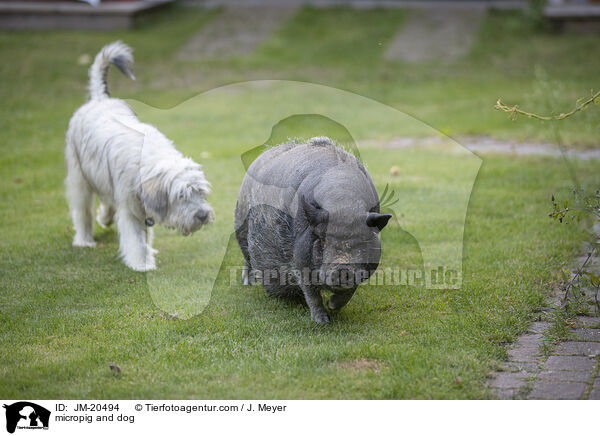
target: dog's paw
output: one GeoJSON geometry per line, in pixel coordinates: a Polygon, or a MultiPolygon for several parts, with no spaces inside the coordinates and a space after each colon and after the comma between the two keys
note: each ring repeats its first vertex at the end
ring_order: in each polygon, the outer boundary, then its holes
{"type": "Polygon", "coordinates": [[[126,266],[135,271],[144,272],[154,270],[156,269],[156,262],[153,256],[150,255],[145,257],[135,257],[131,256],[123,258],[123,262],[124,262],[126,266]]]}
{"type": "Polygon", "coordinates": [[[149,271],[156,270],[156,265],[153,263],[148,263],[130,264],[126,263],[127,266],[131,269],[135,271],[141,272],[145,272],[149,271]]]}
{"type": "Polygon", "coordinates": [[[77,239],[73,241],[72,246],[75,247],[86,247],[95,248],[96,246],[96,242],[92,240],[93,241],[85,240],[77,240],[77,239]]]}

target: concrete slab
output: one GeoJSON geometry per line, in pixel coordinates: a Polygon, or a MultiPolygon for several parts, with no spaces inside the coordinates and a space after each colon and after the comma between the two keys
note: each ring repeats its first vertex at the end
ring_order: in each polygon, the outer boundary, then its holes
{"type": "Polygon", "coordinates": [[[541,381],[537,381],[534,385],[532,390],[528,397],[530,399],[568,399],[572,400],[581,398],[585,391],[586,387],[586,383],[572,382],[561,382],[541,381]]]}
{"type": "Polygon", "coordinates": [[[239,6],[226,8],[189,41],[182,49],[177,57],[181,60],[194,61],[209,58],[229,58],[235,56],[247,55],[251,53],[277,29],[285,23],[297,9],[294,5],[287,7],[253,7],[239,6]]]}
{"type": "Polygon", "coordinates": [[[501,372],[500,373],[496,373],[494,379],[490,382],[490,386],[494,388],[503,389],[507,388],[510,389],[519,389],[525,386],[528,380],[519,373],[501,372]]]}
{"type": "Polygon", "coordinates": [[[392,61],[401,61],[409,63],[419,63],[435,61],[451,62],[465,55],[469,52],[485,13],[485,9],[473,8],[440,7],[435,9],[413,9],[385,53],[385,59],[392,61]]]}
{"type": "Polygon", "coordinates": [[[564,342],[559,344],[553,354],[560,355],[568,355],[591,356],[595,356],[600,354],[600,342],[564,342]]]}
{"type": "Polygon", "coordinates": [[[556,371],[560,370],[583,371],[591,372],[594,368],[596,364],[595,359],[585,356],[550,356],[544,365],[544,370],[549,370],[556,371]]]}
{"type": "Polygon", "coordinates": [[[538,376],[541,379],[551,381],[567,381],[582,382],[586,383],[592,378],[592,373],[588,371],[565,371],[561,370],[555,371],[549,370],[545,370],[540,372],[538,376]]]}
{"type": "Polygon", "coordinates": [[[600,342],[600,329],[581,328],[577,329],[573,332],[573,337],[585,341],[591,341],[600,342]]]}

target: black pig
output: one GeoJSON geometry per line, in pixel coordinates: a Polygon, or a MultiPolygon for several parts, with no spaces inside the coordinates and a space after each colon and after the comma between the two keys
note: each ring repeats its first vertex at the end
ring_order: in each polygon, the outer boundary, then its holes
{"type": "Polygon", "coordinates": [[[256,159],[249,168],[241,186],[235,213],[236,238],[245,258],[243,284],[252,284],[258,276],[269,295],[287,298],[303,297],[309,307],[312,321],[329,324],[330,319],[323,303],[321,289],[332,291],[327,307],[336,311],[348,302],[361,282],[369,278],[379,264],[381,248],[379,234],[392,216],[380,214],[379,198],[370,175],[359,160],[334,144],[328,137],[317,137],[310,140],[308,144],[290,143],[277,146],[267,150],[256,159]]]}

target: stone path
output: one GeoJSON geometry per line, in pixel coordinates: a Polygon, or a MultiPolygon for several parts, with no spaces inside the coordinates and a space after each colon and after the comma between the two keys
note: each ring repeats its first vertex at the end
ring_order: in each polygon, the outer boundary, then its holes
{"type": "MultiPolygon", "coordinates": [[[[560,149],[555,144],[538,142],[523,142],[507,140],[499,140],[491,137],[479,136],[459,136],[452,139],[467,149],[477,154],[495,153],[519,156],[539,156],[562,157],[563,155],[560,149]]],[[[445,144],[449,141],[445,136],[419,138],[411,137],[399,137],[386,141],[365,141],[364,146],[370,146],[401,149],[406,148],[424,146],[437,146],[445,144]]],[[[570,159],[583,160],[600,160],[600,148],[582,149],[575,149],[569,146],[565,152],[565,156],[570,159]]]]}
{"type": "MultiPolygon", "coordinates": [[[[559,309],[562,302],[560,297],[556,295],[547,301],[540,321],[534,322],[525,334],[519,338],[508,350],[509,359],[504,364],[502,370],[491,375],[489,382],[492,391],[499,399],[600,399],[600,316],[582,317],[576,319],[570,336],[567,340],[556,345],[546,344],[544,334],[550,329],[553,312],[559,309]],[[543,352],[545,347],[551,347],[550,353],[543,352]]],[[[560,157],[561,151],[554,144],[508,142],[480,136],[467,136],[454,139],[471,151],[484,154],[488,152],[521,155],[538,155],[560,157]]],[[[419,138],[407,137],[399,137],[385,141],[377,140],[360,143],[366,147],[379,147],[400,149],[424,146],[441,146],[448,142],[448,138],[440,136],[419,138]]],[[[600,148],[584,150],[568,150],[567,154],[568,158],[584,160],[600,159],[600,148]]],[[[594,258],[586,268],[600,275],[600,259],[594,258]]],[[[590,231],[600,239],[600,223],[596,223],[590,231]]],[[[576,258],[575,265],[581,265],[587,257],[576,258]]],[[[586,291],[587,300],[593,300],[593,292],[586,291]]],[[[587,252],[588,247],[584,246],[582,252],[587,252]]]]}
{"type": "Polygon", "coordinates": [[[225,58],[250,54],[254,50],[289,18],[298,8],[294,5],[276,7],[260,6],[243,7],[243,6],[227,7],[198,33],[183,47],[178,56],[179,60],[202,60],[208,58],[225,58]]]}
{"type": "Polygon", "coordinates": [[[479,28],[481,22],[485,14],[485,10],[481,8],[441,7],[433,9],[413,9],[387,49],[385,56],[386,60],[401,61],[412,63],[435,61],[451,62],[467,54],[470,50],[479,28]]]}
{"type": "Polygon", "coordinates": [[[550,322],[535,322],[530,328],[527,334],[521,336],[509,350],[509,359],[504,366],[504,371],[495,373],[490,383],[493,392],[499,399],[600,399],[599,357],[600,353],[600,317],[580,317],[575,321],[576,327],[568,341],[558,344],[546,359],[541,355],[541,348],[544,343],[543,333],[550,327],[550,322]]]}
{"type": "Polygon", "coordinates": [[[579,317],[576,322],[577,327],[568,341],[558,344],[546,359],[541,356],[541,347],[544,342],[543,332],[551,325],[546,322],[534,323],[528,333],[519,338],[509,352],[510,357],[504,368],[505,371],[496,373],[490,383],[493,392],[499,399],[600,399],[600,378],[598,373],[600,350],[600,317],[579,317]]]}
{"type": "MultiPolygon", "coordinates": [[[[501,399],[600,399],[600,316],[582,316],[575,319],[569,338],[553,347],[551,352],[542,354],[543,347],[550,345],[544,343],[544,334],[551,326],[550,321],[542,321],[533,323],[526,334],[520,337],[508,351],[509,359],[505,364],[502,372],[495,373],[489,384],[494,394],[501,399]]],[[[560,310],[561,298],[556,294],[548,302],[543,314],[549,320],[553,311],[560,310]]],[[[598,273],[600,265],[596,257],[588,266],[588,270],[598,273]]],[[[593,300],[594,290],[585,290],[586,298],[593,300]]],[[[600,223],[593,226],[593,234],[600,235],[600,223]]],[[[577,265],[583,264],[582,258],[577,259],[577,265]]]]}

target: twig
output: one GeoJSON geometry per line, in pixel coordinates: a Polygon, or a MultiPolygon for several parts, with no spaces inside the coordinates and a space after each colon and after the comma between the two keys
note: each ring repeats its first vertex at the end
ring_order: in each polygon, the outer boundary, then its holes
{"type": "Polygon", "coordinates": [[[565,293],[563,299],[562,307],[566,308],[571,288],[573,287],[574,281],[582,276],[585,267],[594,254],[595,249],[591,249],[586,259],[583,264],[579,266],[577,270],[570,279],[565,286],[565,293]]]}
{"type": "Polygon", "coordinates": [[[573,115],[575,113],[583,110],[592,103],[598,104],[597,100],[600,96],[600,91],[598,91],[582,103],[580,103],[581,99],[577,100],[575,108],[569,112],[558,115],[543,116],[539,115],[519,109],[517,104],[511,107],[503,104],[499,98],[496,103],[495,109],[510,113],[510,118],[515,121],[518,115],[523,115],[528,117],[546,121],[557,120],[562,120],[573,115]]]}

